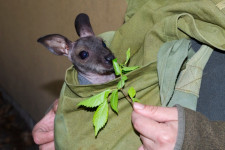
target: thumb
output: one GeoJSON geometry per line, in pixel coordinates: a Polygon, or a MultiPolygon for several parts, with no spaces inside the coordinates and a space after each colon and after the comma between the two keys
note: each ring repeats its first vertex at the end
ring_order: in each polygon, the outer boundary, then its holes
{"type": "Polygon", "coordinates": [[[53,104],[53,110],[55,114],[56,112],[58,107],[58,103],[59,99],[56,99],[54,103],[53,104]]]}
{"type": "Polygon", "coordinates": [[[135,112],[140,114],[144,116],[152,119],[158,122],[162,122],[173,121],[178,120],[178,112],[176,107],[165,107],[155,106],[145,105],[138,103],[134,103],[133,106],[135,112]]]}

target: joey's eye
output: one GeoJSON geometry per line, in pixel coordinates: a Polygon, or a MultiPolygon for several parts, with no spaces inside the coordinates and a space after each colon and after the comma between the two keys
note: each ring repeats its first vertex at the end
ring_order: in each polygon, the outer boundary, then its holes
{"type": "Polygon", "coordinates": [[[102,41],[103,48],[104,46],[106,48],[107,47],[104,41],[102,41]]]}
{"type": "Polygon", "coordinates": [[[89,55],[89,53],[85,51],[81,51],[79,54],[80,58],[82,59],[86,59],[89,55]]]}

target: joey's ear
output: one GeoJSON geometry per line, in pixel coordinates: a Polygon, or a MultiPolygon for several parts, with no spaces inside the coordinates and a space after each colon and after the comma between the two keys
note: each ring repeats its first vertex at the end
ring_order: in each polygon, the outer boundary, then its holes
{"type": "Polygon", "coordinates": [[[57,34],[51,34],[46,36],[45,36],[38,39],[37,41],[44,45],[45,47],[53,53],[57,55],[63,55],[68,56],[69,49],[71,46],[71,41],[70,41],[65,37],[61,35],[57,34]]]}
{"type": "Polygon", "coordinates": [[[79,36],[81,37],[94,36],[94,33],[92,29],[88,15],[87,15],[83,13],[80,14],[76,17],[75,22],[74,21],[76,31],[78,35],[79,36]]]}

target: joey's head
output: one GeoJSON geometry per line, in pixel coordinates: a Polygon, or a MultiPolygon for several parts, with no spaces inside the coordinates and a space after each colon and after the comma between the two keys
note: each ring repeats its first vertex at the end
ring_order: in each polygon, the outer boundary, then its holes
{"type": "Polygon", "coordinates": [[[53,34],[47,35],[38,39],[38,41],[46,47],[53,53],[57,55],[62,55],[67,56],[74,66],[78,71],[84,74],[88,73],[92,73],[102,75],[112,74],[113,73],[113,69],[112,60],[115,58],[113,54],[107,47],[103,40],[103,39],[100,38],[95,36],[90,23],[89,18],[86,14],[80,14],[76,17],[75,22],[75,28],[77,33],[80,38],[74,42],[72,42],[65,37],[61,35],[57,34],[53,34]]]}
{"type": "Polygon", "coordinates": [[[108,74],[113,72],[113,68],[112,61],[114,59],[114,55],[112,53],[106,46],[106,45],[102,39],[94,36],[89,36],[87,37],[83,37],[79,39],[73,44],[72,49],[70,52],[69,56],[68,56],[71,61],[74,65],[78,71],[80,71],[85,74],[87,72],[95,73],[100,74],[108,74]]]}

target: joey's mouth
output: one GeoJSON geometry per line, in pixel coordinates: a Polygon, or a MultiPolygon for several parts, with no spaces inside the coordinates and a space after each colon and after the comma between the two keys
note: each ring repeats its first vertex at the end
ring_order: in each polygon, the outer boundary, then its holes
{"type": "Polygon", "coordinates": [[[112,60],[115,58],[112,54],[110,56],[109,54],[106,58],[105,56],[103,60],[102,58],[102,62],[98,64],[95,68],[95,70],[100,74],[104,74],[102,75],[106,74],[110,74],[114,73],[114,69],[112,60]]]}
{"type": "Polygon", "coordinates": [[[103,65],[98,66],[95,68],[94,69],[96,73],[103,75],[108,75],[114,73],[114,69],[112,64],[108,65],[101,66],[103,65]]]}
{"type": "Polygon", "coordinates": [[[114,68],[113,67],[111,68],[100,70],[98,70],[98,73],[104,75],[108,75],[114,73],[114,68]]]}

